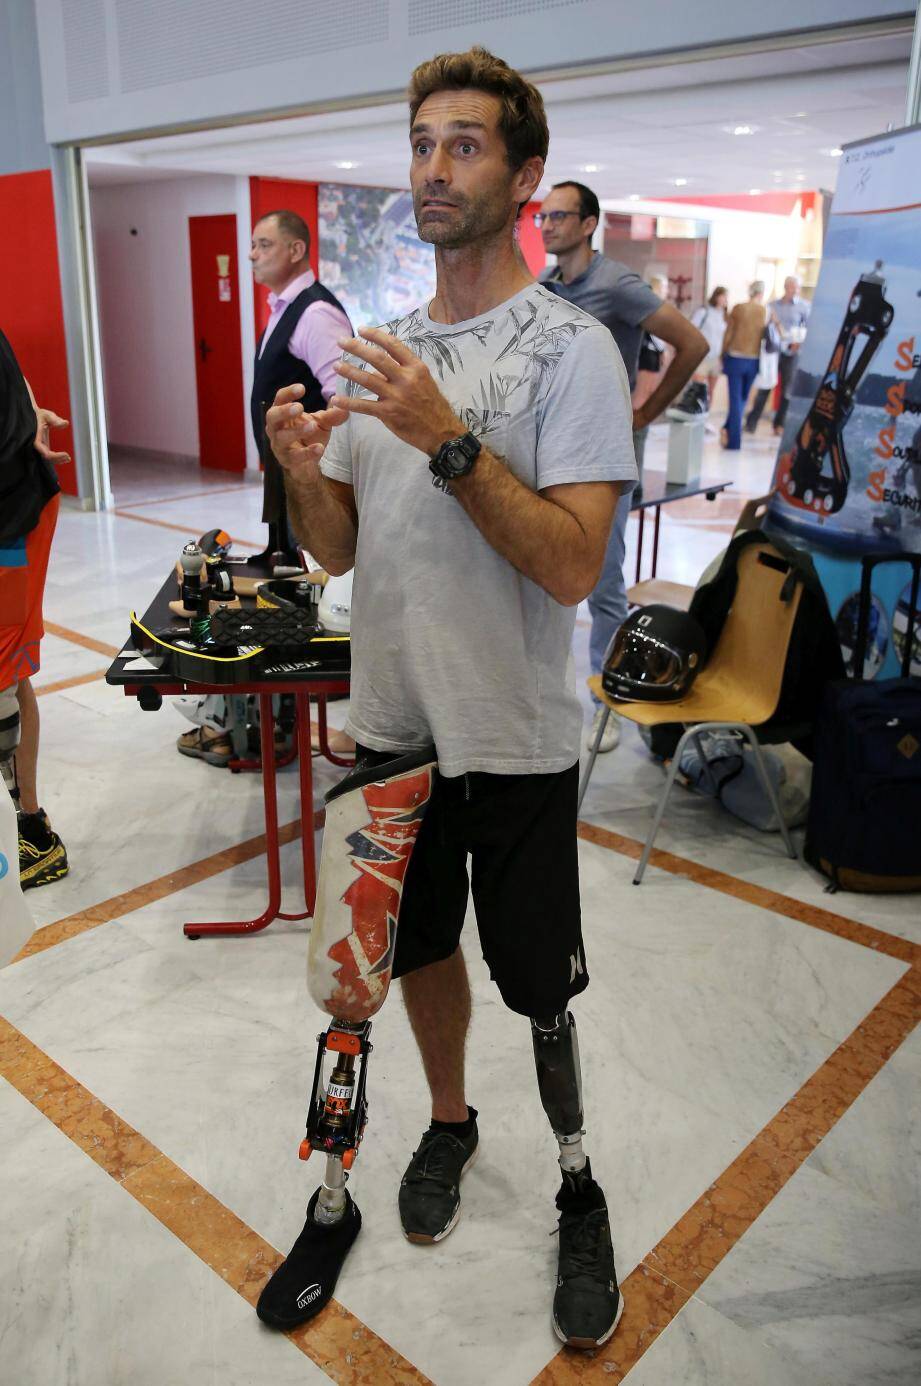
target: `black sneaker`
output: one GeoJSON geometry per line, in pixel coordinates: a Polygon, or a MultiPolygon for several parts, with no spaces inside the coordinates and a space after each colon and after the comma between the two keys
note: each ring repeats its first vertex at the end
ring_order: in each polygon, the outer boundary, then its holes
{"type": "Polygon", "coordinates": [[[605,1343],[617,1326],[623,1310],[623,1300],[617,1285],[608,1215],[604,1195],[599,1185],[592,1179],[590,1161],[577,1174],[563,1171],[563,1183],[555,1201],[560,1212],[558,1277],[553,1306],[553,1326],[558,1337],[570,1346],[587,1350],[605,1343]]]}
{"type": "Polygon", "coordinates": [[[691,381],[687,386],[681,398],[666,410],[666,417],[680,421],[692,421],[708,417],[709,411],[709,400],[706,382],[696,381],[691,381]]]}
{"type": "Polygon", "coordinates": [[[256,1307],[257,1316],[269,1326],[286,1331],[316,1316],[330,1300],[345,1259],[361,1228],[361,1214],[346,1190],[346,1212],[338,1222],[331,1224],[318,1223],[314,1217],[319,1195],[319,1188],[309,1202],[305,1226],[285,1261],[277,1268],[261,1292],[256,1307]]]}
{"type": "Polygon", "coordinates": [[[66,851],[60,838],[52,829],[44,810],[40,808],[37,813],[29,814],[20,811],[17,816],[20,883],[23,890],[48,884],[66,875],[69,869],[66,851]]]}
{"type": "Polygon", "coordinates": [[[401,1222],[405,1236],[413,1243],[429,1244],[442,1240],[453,1229],[460,1215],[460,1179],[475,1159],[478,1146],[478,1135],[475,1110],[470,1108],[472,1126],[468,1136],[460,1138],[446,1131],[432,1128],[426,1131],[402,1179],[398,1199],[401,1222]]]}

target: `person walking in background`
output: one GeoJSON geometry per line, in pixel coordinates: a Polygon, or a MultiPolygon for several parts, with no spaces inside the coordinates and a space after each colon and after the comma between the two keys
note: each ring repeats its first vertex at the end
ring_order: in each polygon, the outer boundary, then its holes
{"type": "MultiPolygon", "coordinates": [[[[780,335],[780,351],[777,363],[780,388],[780,401],[773,420],[773,432],[779,436],[783,431],[797,355],[804,340],[812,304],[799,295],[800,283],[798,277],[790,275],[784,280],[784,295],[767,306],[780,335]]],[[[758,395],[746,421],[746,431],[754,433],[768,398],[769,391],[758,395]]]]}
{"type": "Polygon", "coordinates": [[[728,292],[724,286],[717,286],[713,290],[707,302],[694,311],[690,320],[706,339],[709,352],[695,374],[695,378],[707,382],[708,398],[711,408],[718,378],[722,371],[723,338],[725,334],[727,318],[728,292]]]}
{"type": "MultiPolygon", "coordinates": [[[[659,293],[629,267],[592,250],[592,238],[601,216],[598,196],[582,183],[568,180],[553,186],[534,219],[540,229],[546,251],[557,258],[556,268],[543,272],[540,282],[555,295],[584,309],[608,327],[623,360],[632,394],[634,451],[641,485],[643,456],[650,423],[675,399],[707,352],[706,340],[673,305],[664,301],[668,281],[658,278],[659,293]],[[641,363],[641,345],[647,335],[656,339],[651,348],[659,354],[655,371],[646,376],[643,399],[638,401],[637,380],[641,363]],[[662,355],[671,347],[675,353],[666,368],[662,355]]],[[[609,644],[628,613],[623,570],[626,526],[632,498],[631,487],[619,498],[600,577],[588,600],[591,617],[590,664],[592,672],[600,675],[609,644]]],[[[619,744],[619,719],[610,716],[598,751],[611,751],[619,744]]],[[[594,734],[603,709],[594,698],[595,708],[594,734]]]]}
{"type": "Polygon", "coordinates": [[[747,303],[735,305],[729,315],[723,342],[723,369],[726,376],[729,396],[729,409],[722,435],[723,446],[730,450],[740,450],[742,419],[746,401],[758,370],[763,334],[767,319],[767,313],[763,301],[765,286],[763,281],[757,280],[750,283],[747,303]]]}

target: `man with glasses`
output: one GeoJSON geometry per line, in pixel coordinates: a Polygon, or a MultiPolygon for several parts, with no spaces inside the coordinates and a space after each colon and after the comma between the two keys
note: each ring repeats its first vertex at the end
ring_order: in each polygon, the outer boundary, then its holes
{"type": "MultiPolygon", "coordinates": [[[[557,267],[541,276],[546,288],[598,318],[610,331],[623,358],[631,390],[635,387],[641,341],[646,332],[672,345],[676,353],[652,394],[633,413],[633,440],[641,485],[644,448],[649,426],[679,394],[709,350],[704,336],[671,304],[664,302],[630,267],[592,251],[592,238],[600,219],[600,204],[594,192],[580,182],[566,181],[554,186],[534,218],[548,253],[556,257],[557,267]]],[[[619,498],[601,576],[588,602],[591,615],[590,662],[592,673],[600,675],[609,644],[628,613],[623,571],[626,525],[632,498],[629,491],[619,498]]],[[[610,716],[599,749],[602,753],[616,748],[620,738],[618,718],[610,716]]],[[[591,737],[593,741],[603,709],[597,702],[591,737]]]]}

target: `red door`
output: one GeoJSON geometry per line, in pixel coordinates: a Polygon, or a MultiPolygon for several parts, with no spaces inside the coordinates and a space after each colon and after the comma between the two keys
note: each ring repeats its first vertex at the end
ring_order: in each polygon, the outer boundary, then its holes
{"type": "Polygon", "coordinates": [[[239,471],[246,469],[246,418],[243,394],[240,311],[238,297],[236,216],[231,214],[189,217],[189,226],[199,433],[199,459],[202,467],[239,471]]]}

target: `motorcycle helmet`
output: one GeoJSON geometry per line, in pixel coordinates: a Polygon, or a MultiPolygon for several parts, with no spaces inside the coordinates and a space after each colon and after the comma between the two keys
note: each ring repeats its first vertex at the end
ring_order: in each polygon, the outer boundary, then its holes
{"type": "Polygon", "coordinates": [[[616,634],[605,663],[602,676],[602,688],[611,697],[626,701],[676,702],[686,695],[706,660],[707,652],[706,637],[698,622],[686,612],[665,605],[653,604],[632,611],[616,634]]]}

